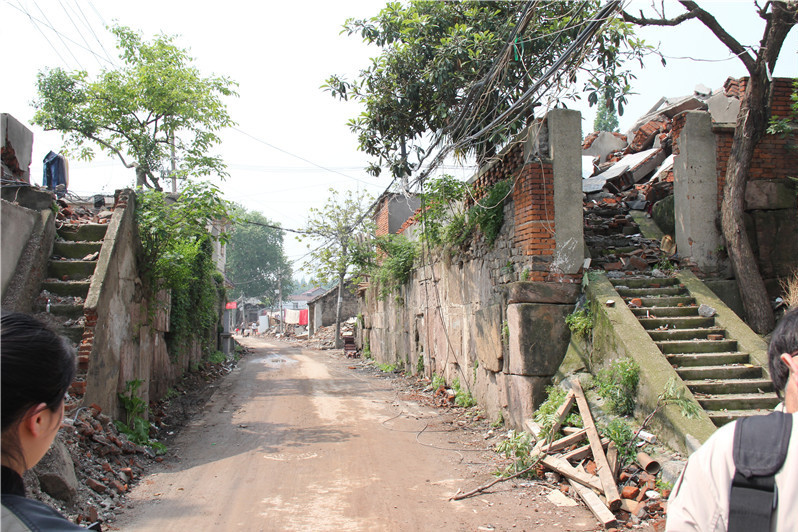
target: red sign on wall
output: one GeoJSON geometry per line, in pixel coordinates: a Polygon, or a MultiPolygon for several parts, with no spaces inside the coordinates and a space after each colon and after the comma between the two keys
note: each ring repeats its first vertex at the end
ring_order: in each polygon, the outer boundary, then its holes
{"type": "Polygon", "coordinates": [[[228,309],[235,309],[237,308],[237,304],[234,300],[233,302],[227,302],[225,308],[228,309]]]}

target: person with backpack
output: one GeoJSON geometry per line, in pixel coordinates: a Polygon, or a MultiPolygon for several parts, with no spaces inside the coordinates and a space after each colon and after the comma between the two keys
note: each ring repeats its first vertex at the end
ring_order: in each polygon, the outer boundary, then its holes
{"type": "Polygon", "coordinates": [[[666,531],[718,531],[743,532],[798,531],[798,414],[798,307],[786,313],[775,329],[768,349],[769,371],[775,390],[783,402],[770,414],[739,419],[720,428],[689,459],[685,469],[675,485],[669,498],[666,531]]]}

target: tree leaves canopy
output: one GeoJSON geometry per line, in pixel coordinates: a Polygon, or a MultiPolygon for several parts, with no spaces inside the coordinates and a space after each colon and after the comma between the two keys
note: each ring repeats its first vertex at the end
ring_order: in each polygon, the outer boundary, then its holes
{"type": "Polygon", "coordinates": [[[169,173],[168,163],[173,142],[178,159],[176,177],[183,178],[217,175],[226,177],[226,166],[220,157],[209,154],[214,145],[219,142],[218,131],[234,124],[221,98],[236,95],[237,84],[228,78],[217,76],[202,77],[186,50],[175,45],[173,37],[160,34],[151,41],[143,41],[141,34],[123,26],[114,26],[109,30],[117,36],[122,66],[114,70],[103,70],[92,80],[86,71],[67,72],[59,68],[40,72],[37,79],[38,97],[33,103],[36,110],[33,122],[47,130],[56,130],[62,133],[65,153],[90,161],[94,157],[93,144],[112,156],[118,156],[126,167],[137,167],[137,186],[145,185],[160,189],[159,179],[169,173]]]}
{"type": "MultiPolygon", "coordinates": [[[[406,176],[419,167],[433,145],[435,136],[451,141],[467,139],[459,151],[459,155],[474,155],[479,163],[491,156],[524,127],[532,114],[534,102],[530,102],[523,112],[503,122],[501,128],[475,135],[516,103],[538,79],[554,64],[599,9],[600,0],[533,3],[469,1],[390,3],[377,16],[367,19],[347,19],[343,29],[348,35],[360,34],[365,42],[381,47],[381,53],[352,81],[337,75],[331,76],[323,87],[336,97],[361,101],[364,112],[349,121],[349,126],[358,136],[361,150],[376,158],[368,170],[376,175],[386,166],[394,176],[406,176]]],[[[597,103],[599,95],[622,111],[632,75],[621,67],[624,57],[641,57],[647,47],[634,36],[630,25],[614,18],[558,71],[558,79],[547,88],[559,96],[561,87],[576,80],[577,71],[585,72],[590,104],[597,103]]],[[[580,98],[575,91],[563,97],[580,98]]]]}
{"type": "Polygon", "coordinates": [[[324,244],[310,252],[310,259],[303,268],[310,273],[323,285],[334,280],[340,282],[351,271],[356,263],[360,263],[364,245],[368,247],[370,238],[374,231],[373,222],[366,211],[372,199],[365,191],[359,192],[348,191],[341,193],[331,187],[329,199],[321,209],[311,208],[305,230],[309,235],[322,240],[324,244]]]}
{"type": "Polygon", "coordinates": [[[236,224],[231,232],[226,255],[226,268],[229,277],[234,286],[232,293],[233,298],[241,296],[258,298],[267,304],[272,303],[281,281],[284,293],[289,293],[292,282],[292,268],[284,253],[283,246],[283,231],[259,212],[247,210],[238,205],[234,210],[236,219],[236,224]]]}

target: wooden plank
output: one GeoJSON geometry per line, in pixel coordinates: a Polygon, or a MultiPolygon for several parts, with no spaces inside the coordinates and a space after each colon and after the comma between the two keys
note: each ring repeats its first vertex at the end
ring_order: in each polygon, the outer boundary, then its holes
{"type": "Polygon", "coordinates": [[[607,458],[610,469],[612,473],[613,479],[617,482],[619,466],[619,459],[618,450],[613,441],[607,448],[607,458]]]}
{"type": "Polygon", "coordinates": [[[578,471],[566,461],[556,456],[546,455],[541,459],[541,463],[550,469],[589,488],[597,490],[602,493],[604,493],[603,487],[600,481],[596,476],[587,474],[587,473],[578,471]]]}
{"type": "Polygon", "coordinates": [[[576,396],[576,400],[582,419],[584,427],[587,431],[588,438],[596,465],[599,478],[604,489],[604,493],[607,499],[607,504],[611,511],[619,509],[621,502],[621,497],[601,443],[601,438],[596,427],[584,393],[578,379],[573,379],[572,384],[572,390],[576,396]]]}
{"type": "Polygon", "coordinates": [[[614,515],[601,500],[599,496],[593,491],[571,479],[567,479],[571,486],[579,495],[596,518],[606,529],[617,527],[617,522],[614,515]]]}
{"type": "Polygon", "coordinates": [[[550,436],[556,434],[559,430],[564,420],[569,414],[575,399],[575,394],[573,390],[570,390],[566,396],[565,400],[556,413],[554,423],[549,433],[550,436]]]}
{"type": "Polygon", "coordinates": [[[567,426],[569,427],[563,427],[562,430],[563,434],[568,435],[578,432],[582,430],[584,430],[577,427],[573,427],[567,426]]]}
{"type": "Polygon", "coordinates": [[[542,448],[543,452],[550,453],[558,451],[579,442],[587,437],[587,433],[585,429],[582,429],[577,432],[559,439],[542,448]]]}
{"type": "MultiPolygon", "coordinates": [[[[567,453],[563,454],[561,457],[569,461],[581,460],[592,454],[590,443],[567,453]]],[[[611,441],[607,438],[602,438],[601,442],[603,447],[607,447],[611,441]]]]}
{"type": "Polygon", "coordinates": [[[538,423],[531,419],[524,421],[524,426],[526,429],[533,437],[536,441],[540,439],[540,435],[542,431],[542,429],[538,423]]]}

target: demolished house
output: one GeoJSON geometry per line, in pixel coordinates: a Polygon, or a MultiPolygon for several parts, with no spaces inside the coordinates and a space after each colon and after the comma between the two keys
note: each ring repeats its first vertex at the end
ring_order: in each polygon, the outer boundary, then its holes
{"type": "MultiPolygon", "coordinates": [[[[730,278],[731,274],[718,222],[727,162],[746,79],[729,78],[721,89],[711,90],[699,85],[692,95],[676,98],[662,98],[625,133],[595,132],[586,136],[583,143],[583,173],[582,190],[585,195],[585,242],[592,252],[593,266],[609,271],[634,268],[645,269],[643,261],[654,267],[660,259],[653,249],[657,243],[673,263],[694,268],[695,272],[722,278],[730,278]],[[638,211],[653,219],[664,234],[660,242],[650,243],[634,236],[628,211],[638,211]],[[622,239],[609,239],[607,235],[616,234],[619,226],[622,239]],[[675,172],[682,177],[674,188],[675,172]]],[[[775,297],[778,277],[786,276],[798,263],[798,223],[795,218],[795,186],[785,177],[796,168],[796,155],[788,149],[789,139],[767,134],[756,148],[746,192],[746,228],[759,260],[759,267],[775,297]]],[[[773,116],[788,117],[792,79],[774,79],[773,116]]]]}

